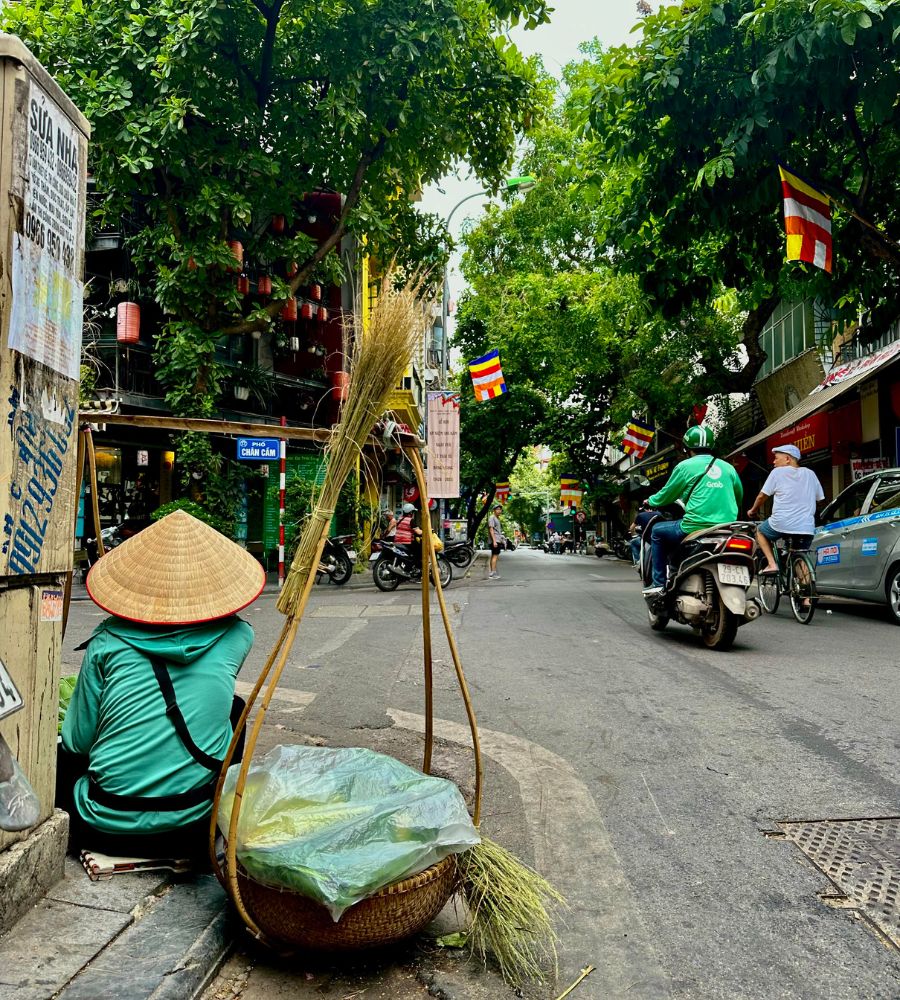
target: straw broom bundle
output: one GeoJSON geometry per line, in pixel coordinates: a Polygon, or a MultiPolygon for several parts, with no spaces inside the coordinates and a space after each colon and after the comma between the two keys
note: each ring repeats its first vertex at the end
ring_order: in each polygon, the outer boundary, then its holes
{"type": "Polygon", "coordinates": [[[389,274],[383,281],[380,294],[372,311],[368,330],[358,330],[352,355],[350,388],[326,453],[328,458],[324,482],[313,498],[311,517],[306,521],[277,606],[284,615],[293,616],[299,612],[302,594],[310,576],[318,566],[321,544],[331,519],[343,484],[353,470],[374,425],[386,408],[389,395],[402,378],[410,363],[423,323],[423,310],[420,281],[415,277],[399,288],[394,287],[389,274]]]}

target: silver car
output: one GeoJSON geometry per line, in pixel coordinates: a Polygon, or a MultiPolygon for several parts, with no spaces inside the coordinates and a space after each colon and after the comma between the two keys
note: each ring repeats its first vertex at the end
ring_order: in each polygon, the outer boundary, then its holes
{"type": "Polygon", "coordinates": [[[886,604],[895,623],[900,624],[900,467],[872,473],[854,482],[822,511],[813,544],[816,563],[817,587],[820,594],[829,594],[886,604]]]}

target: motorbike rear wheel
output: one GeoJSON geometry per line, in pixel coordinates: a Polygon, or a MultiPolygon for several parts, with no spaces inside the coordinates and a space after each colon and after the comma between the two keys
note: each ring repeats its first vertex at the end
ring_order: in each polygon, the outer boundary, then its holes
{"type": "Polygon", "coordinates": [[[333,558],[334,570],[329,574],[332,582],[339,586],[345,584],[350,578],[352,574],[353,568],[349,558],[344,554],[339,554],[333,558]]]}
{"type": "Polygon", "coordinates": [[[385,592],[390,592],[396,590],[400,582],[400,578],[391,572],[390,565],[391,560],[390,557],[381,557],[375,563],[373,567],[373,577],[376,587],[385,592]]]}
{"type": "MultiPolygon", "coordinates": [[[[450,562],[442,555],[438,553],[437,560],[439,571],[439,578],[442,588],[446,588],[452,580],[452,567],[450,562]]],[[[432,571],[430,569],[430,577],[433,581],[432,571]]]]}
{"type": "Polygon", "coordinates": [[[703,641],[707,648],[724,651],[731,647],[737,634],[738,623],[735,615],[729,610],[717,588],[715,588],[715,599],[717,603],[716,615],[713,624],[704,628],[702,635],[703,641]]]}
{"type": "Polygon", "coordinates": [[[470,565],[474,558],[474,549],[467,546],[450,549],[445,555],[445,558],[454,565],[462,569],[466,569],[470,565]]]}

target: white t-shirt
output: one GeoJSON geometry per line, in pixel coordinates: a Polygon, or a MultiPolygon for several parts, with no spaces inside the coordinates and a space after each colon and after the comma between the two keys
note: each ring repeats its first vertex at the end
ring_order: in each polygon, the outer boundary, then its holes
{"type": "Polygon", "coordinates": [[[773,468],[762,488],[762,492],[773,498],[773,507],[769,522],[771,527],[784,534],[815,534],[815,507],[818,500],[825,499],[822,487],[814,473],[808,468],[788,466],[773,468]]]}

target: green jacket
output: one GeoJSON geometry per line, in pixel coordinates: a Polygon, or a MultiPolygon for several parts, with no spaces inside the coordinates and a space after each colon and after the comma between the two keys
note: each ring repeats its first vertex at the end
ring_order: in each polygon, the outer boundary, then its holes
{"type": "Polygon", "coordinates": [[[651,507],[661,507],[686,497],[693,484],[698,481],[690,495],[682,522],[682,529],[687,533],[736,520],[739,506],[743,496],[743,488],[737,473],[733,466],[719,458],[710,466],[711,455],[701,453],[690,457],[677,465],[663,488],[647,499],[651,507]]]}
{"type": "MultiPolygon", "coordinates": [[[[190,757],[165,711],[165,702],[146,654],[151,653],[165,661],[189,733],[199,748],[214,758],[224,758],[232,733],[230,717],[236,677],[254,639],[251,626],[234,615],[212,622],[180,627],[138,625],[113,616],[102,622],[91,636],[63,726],[62,743],[68,751],[89,756],[89,772],[104,791],[121,795],[159,796],[185,792],[209,782],[213,774],[190,757]]],[[[152,834],[177,828],[210,815],[212,800],[179,811],[123,812],[90,800],[87,775],[75,784],[75,804],[82,818],[104,832],[152,834]]]]}

